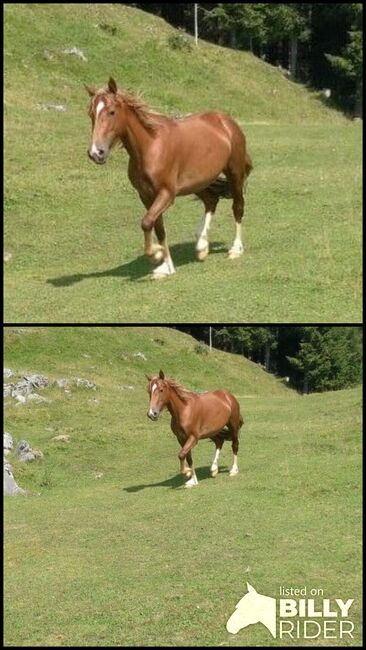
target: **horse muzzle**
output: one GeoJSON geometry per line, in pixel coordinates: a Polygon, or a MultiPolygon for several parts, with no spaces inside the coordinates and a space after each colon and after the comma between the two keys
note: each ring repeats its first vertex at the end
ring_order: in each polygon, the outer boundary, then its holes
{"type": "Polygon", "coordinates": [[[149,410],[147,413],[148,418],[152,420],[153,421],[157,421],[159,417],[160,413],[160,412],[150,409],[149,410]]]}
{"type": "Polygon", "coordinates": [[[97,164],[105,164],[106,160],[106,155],[105,153],[101,154],[96,152],[92,152],[89,148],[88,150],[88,156],[90,160],[97,164]]]}

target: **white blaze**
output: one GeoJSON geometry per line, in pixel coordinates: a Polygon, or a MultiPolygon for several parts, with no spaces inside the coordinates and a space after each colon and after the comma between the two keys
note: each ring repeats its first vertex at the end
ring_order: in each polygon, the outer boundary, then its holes
{"type": "Polygon", "coordinates": [[[98,116],[101,111],[104,107],[105,106],[103,101],[99,101],[99,102],[96,108],[96,115],[98,116]]]}

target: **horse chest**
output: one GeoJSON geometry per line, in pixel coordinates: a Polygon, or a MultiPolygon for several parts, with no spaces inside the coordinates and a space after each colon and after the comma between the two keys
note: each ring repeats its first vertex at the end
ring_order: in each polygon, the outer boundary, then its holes
{"type": "Polygon", "coordinates": [[[154,185],[153,180],[143,167],[137,162],[130,162],[128,173],[129,179],[131,183],[143,198],[154,198],[156,191],[154,185]]]}

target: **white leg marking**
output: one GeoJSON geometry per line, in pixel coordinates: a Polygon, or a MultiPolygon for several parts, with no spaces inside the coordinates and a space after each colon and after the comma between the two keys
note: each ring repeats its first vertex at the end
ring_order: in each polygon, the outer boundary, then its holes
{"type": "Polygon", "coordinates": [[[202,261],[207,256],[209,251],[208,234],[213,214],[211,212],[207,212],[204,216],[202,220],[197,229],[196,233],[197,241],[196,246],[197,258],[202,261]]]}
{"type": "Polygon", "coordinates": [[[241,223],[236,223],[236,235],[232,246],[228,254],[231,259],[237,258],[243,254],[244,248],[242,243],[241,232],[241,223]]]}
{"type": "Polygon", "coordinates": [[[105,106],[103,101],[99,101],[99,102],[96,108],[96,116],[98,116],[101,111],[104,107],[105,106]]]}
{"type": "Polygon", "coordinates": [[[220,453],[220,449],[218,448],[217,447],[216,452],[210,469],[211,471],[211,473],[212,477],[216,477],[218,473],[218,460],[220,453]]]}
{"type": "Polygon", "coordinates": [[[185,483],[185,487],[189,488],[198,485],[198,482],[197,477],[195,471],[193,471],[193,473],[192,478],[191,478],[185,483]]]}
{"type": "Polygon", "coordinates": [[[229,475],[232,476],[236,475],[239,471],[237,463],[237,455],[234,454],[233,466],[232,467],[229,475]]]}

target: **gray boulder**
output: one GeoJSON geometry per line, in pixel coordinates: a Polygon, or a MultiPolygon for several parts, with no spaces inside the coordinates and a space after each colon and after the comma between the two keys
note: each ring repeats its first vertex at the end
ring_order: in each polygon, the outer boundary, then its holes
{"type": "Polygon", "coordinates": [[[15,374],[10,370],[12,369],[4,368],[3,371],[3,375],[4,379],[7,379],[13,376],[15,374]]]}
{"type": "Polygon", "coordinates": [[[63,55],[64,54],[73,55],[79,58],[83,61],[87,62],[87,59],[81,49],[78,48],[74,46],[75,47],[70,48],[66,48],[62,50],[63,55]]]}
{"type": "Polygon", "coordinates": [[[34,375],[23,376],[19,382],[15,383],[3,384],[3,391],[4,397],[10,396],[18,400],[19,403],[24,403],[28,397],[30,395],[37,389],[42,389],[47,386],[49,382],[48,378],[42,375],[32,374],[34,375]]]}
{"type": "Polygon", "coordinates": [[[140,352],[135,352],[137,353],[133,353],[132,356],[136,358],[139,358],[146,361],[147,359],[144,353],[140,352]]]}
{"type": "Polygon", "coordinates": [[[15,453],[18,459],[23,462],[35,460],[36,456],[33,451],[28,442],[24,440],[20,440],[22,441],[19,441],[15,450],[15,453]]]}
{"type": "Polygon", "coordinates": [[[65,378],[60,378],[55,380],[55,384],[60,388],[64,388],[69,385],[69,380],[68,380],[65,378]]]}
{"type": "Polygon", "coordinates": [[[23,377],[23,381],[29,384],[33,387],[33,389],[46,387],[49,383],[49,379],[46,376],[34,374],[33,375],[25,376],[23,377]]]}
{"type": "Polygon", "coordinates": [[[12,451],[13,447],[13,439],[10,433],[6,432],[4,432],[3,437],[3,441],[4,455],[8,454],[12,451]]]}
{"type": "Polygon", "coordinates": [[[86,388],[95,390],[96,388],[96,384],[93,383],[86,379],[82,378],[75,377],[74,380],[77,386],[81,386],[86,387],[86,388]]]}
{"type": "Polygon", "coordinates": [[[14,387],[14,384],[3,384],[3,397],[5,398],[11,396],[12,391],[14,387]]]}
{"type": "Polygon", "coordinates": [[[4,496],[11,496],[24,495],[26,494],[25,490],[19,487],[16,482],[13,475],[11,466],[9,462],[4,459],[4,496]]]}
{"type": "Polygon", "coordinates": [[[27,401],[33,401],[37,403],[48,402],[50,402],[50,400],[36,393],[32,393],[28,396],[27,401]]]}

